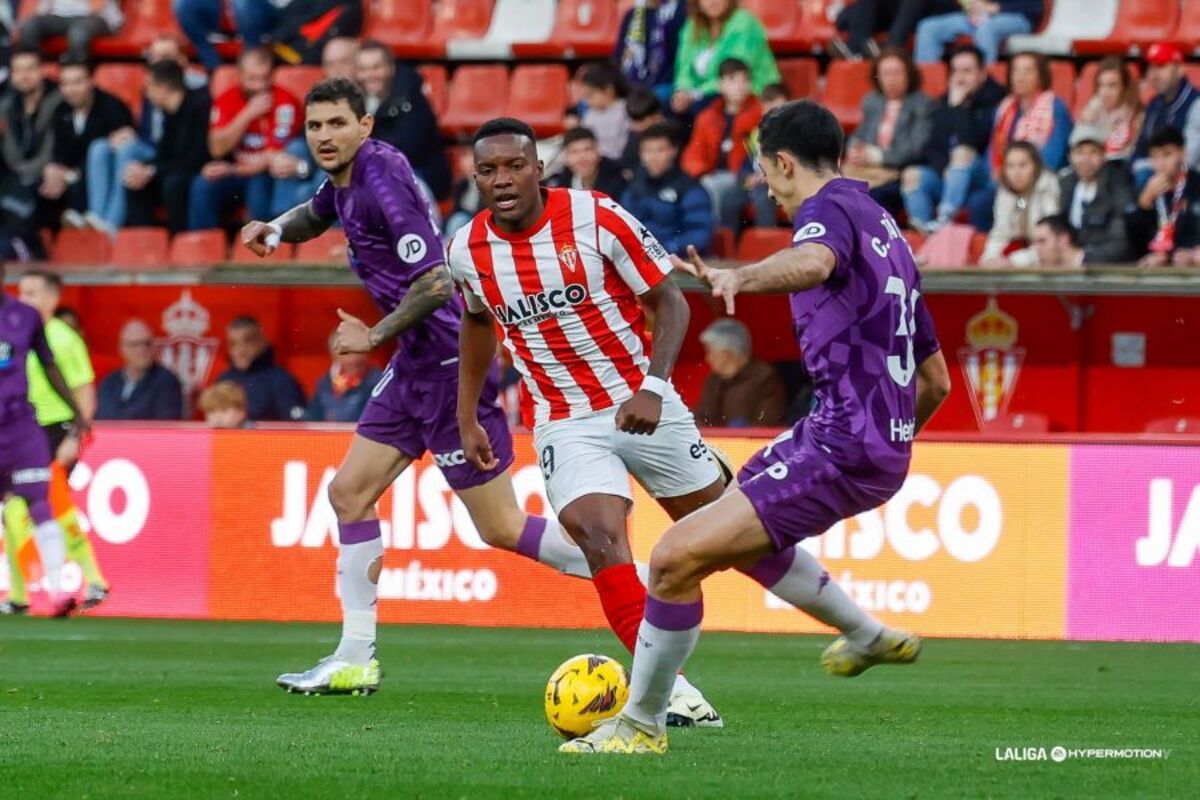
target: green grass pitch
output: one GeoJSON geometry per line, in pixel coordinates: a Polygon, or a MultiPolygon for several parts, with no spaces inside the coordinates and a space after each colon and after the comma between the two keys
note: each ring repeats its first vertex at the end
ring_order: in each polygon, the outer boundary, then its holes
{"type": "Polygon", "coordinates": [[[851,681],[828,678],[816,666],[827,637],[705,635],[688,672],[727,718],[725,730],[684,730],[671,734],[671,752],[664,758],[562,756],[541,712],[544,681],[562,660],[581,651],[624,655],[609,633],[385,626],[379,650],[386,676],[382,692],[370,697],[305,697],[286,694],[272,684],[277,672],[309,666],[335,642],[335,626],[82,619],[62,620],[0,619],[0,798],[427,798],[574,797],[584,798],[933,797],[1194,797],[1200,782],[1200,646],[933,640],[913,667],[881,667],[851,681]],[[1172,751],[1164,760],[998,761],[995,748],[1160,748],[1172,751]]]}

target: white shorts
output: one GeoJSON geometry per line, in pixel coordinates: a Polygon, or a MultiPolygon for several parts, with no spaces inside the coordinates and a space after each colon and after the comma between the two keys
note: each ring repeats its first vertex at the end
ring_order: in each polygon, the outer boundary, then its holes
{"type": "Polygon", "coordinates": [[[712,459],[690,412],[672,386],[663,400],[662,417],[654,435],[636,435],[618,431],[615,421],[618,406],[588,416],[543,423],[535,427],[534,444],[542,470],[548,498],[556,514],[579,497],[591,494],[610,494],[633,500],[629,480],[630,474],[655,498],[679,497],[702,489],[721,479],[720,470],[712,459]]]}

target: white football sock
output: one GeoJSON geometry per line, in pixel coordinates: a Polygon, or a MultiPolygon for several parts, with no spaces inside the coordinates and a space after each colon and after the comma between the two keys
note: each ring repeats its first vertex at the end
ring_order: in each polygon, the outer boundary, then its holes
{"type": "Polygon", "coordinates": [[[547,518],[538,548],[537,561],[568,575],[589,579],[593,576],[582,549],[567,539],[566,535],[556,520],[547,518]]]}
{"type": "Polygon", "coordinates": [[[343,610],[343,628],[341,640],[335,653],[335,657],[353,664],[367,664],[375,655],[377,616],[376,602],[377,596],[377,584],[371,580],[368,573],[372,564],[383,557],[383,543],[381,538],[375,538],[364,542],[340,545],[337,566],[337,582],[343,610]]]}
{"type": "Polygon", "coordinates": [[[56,520],[51,519],[38,524],[35,528],[35,539],[45,574],[44,587],[50,593],[57,594],[62,592],[62,572],[66,559],[66,549],[64,533],[56,520]]]}
{"type": "Polygon", "coordinates": [[[667,603],[648,595],[645,616],[638,631],[638,640],[633,661],[628,700],[623,712],[628,718],[649,729],[660,732],[665,729],[666,716],[672,690],[682,676],[678,674],[699,641],[702,603],[686,604],[667,603]]]}
{"type": "Polygon", "coordinates": [[[765,560],[747,572],[773,594],[820,621],[840,631],[853,646],[866,649],[883,630],[883,625],[860,608],[831,578],[816,558],[802,547],[797,546],[791,549],[791,564],[779,575],[788,558],[788,550],[765,560]]]}

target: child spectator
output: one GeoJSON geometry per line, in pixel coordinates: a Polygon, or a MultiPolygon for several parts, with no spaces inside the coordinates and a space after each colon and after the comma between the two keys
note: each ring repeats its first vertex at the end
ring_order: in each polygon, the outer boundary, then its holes
{"type": "Polygon", "coordinates": [[[586,108],[582,116],[581,125],[594,131],[601,155],[616,160],[620,159],[629,136],[630,122],[624,99],[627,91],[623,76],[611,63],[602,62],[585,67],[581,77],[583,88],[582,98],[586,108]]]}
{"type": "Polygon", "coordinates": [[[247,415],[247,402],[246,391],[238,384],[228,380],[217,382],[202,392],[198,401],[198,405],[209,427],[220,429],[235,429],[252,427],[247,415]]]}
{"type": "Polygon", "coordinates": [[[1183,133],[1177,129],[1166,125],[1148,141],[1152,172],[1140,194],[1135,208],[1131,213],[1129,223],[1142,252],[1149,251],[1138,264],[1143,267],[1160,267],[1170,265],[1189,267],[1200,266],[1200,174],[1186,164],[1183,133]]]}
{"type": "Polygon", "coordinates": [[[632,87],[626,100],[626,108],[630,123],[630,133],[620,163],[628,178],[635,172],[640,163],[640,134],[652,125],[666,121],[662,104],[654,92],[644,87],[636,86],[632,87]]]}
{"type": "Polygon", "coordinates": [[[650,230],[669,253],[684,254],[690,244],[703,254],[711,247],[714,225],[710,201],[704,187],[680,168],[677,162],[679,152],[676,128],[667,122],[648,128],[641,136],[641,166],[621,199],[621,204],[650,230]]]}
{"type": "Polygon", "coordinates": [[[1038,266],[1037,252],[1030,246],[1036,221],[1059,212],[1060,204],[1059,185],[1054,173],[1044,167],[1037,147],[1031,142],[1017,141],[1008,146],[1000,179],[1001,186],[996,196],[993,226],[988,236],[981,262],[984,267],[1010,267],[1025,268],[1038,266]]]}

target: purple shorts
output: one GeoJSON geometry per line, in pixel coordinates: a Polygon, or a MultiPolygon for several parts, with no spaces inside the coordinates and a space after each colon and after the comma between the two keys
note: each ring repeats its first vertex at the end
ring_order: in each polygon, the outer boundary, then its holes
{"type": "Polygon", "coordinates": [[[51,458],[46,438],[33,416],[32,411],[19,416],[6,418],[0,425],[0,495],[10,491],[31,501],[45,498],[50,477],[51,458]]]}
{"type": "Polygon", "coordinates": [[[416,460],[429,451],[452,489],[461,490],[484,484],[508,470],[514,459],[512,441],[505,414],[497,402],[497,385],[490,375],[486,382],[481,395],[478,418],[489,437],[494,454],[499,462],[496,468],[483,473],[466,460],[463,453],[456,417],[458,381],[456,369],[444,370],[439,374],[416,376],[397,370],[394,358],[377,385],[360,418],[356,433],[370,440],[392,447],[416,460]]]}
{"type": "Polygon", "coordinates": [[[845,473],[834,464],[820,446],[806,439],[802,424],[777,439],[754,455],[738,473],[739,488],[751,503],[770,538],[779,551],[791,547],[802,539],[822,534],[836,523],[883,504],[901,487],[904,477],[889,473],[866,478],[845,473]]]}

